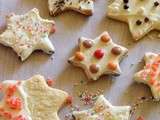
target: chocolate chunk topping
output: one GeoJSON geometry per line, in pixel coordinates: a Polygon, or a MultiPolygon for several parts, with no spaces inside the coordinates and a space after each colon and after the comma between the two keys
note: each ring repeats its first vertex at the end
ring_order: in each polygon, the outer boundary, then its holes
{"type": "Polygon", "coordinates": [[[91,48],[93,43],[91,40],[86,40],[84,41],[83,42],[83,46],[86,48],[91,48]]]}
{"type": "Polygon", "coordinates": [[[138,20],[136,22],[137,25],[141,25],[142,23],[142,21],[138,20]]]}
{"type": "Polygon", "coordinates": [[[122,50],[121,49],[120,47],[113,47],[111,51],[114,55],[120,55],[122,50]]]}
{"type": "Polygon", "coordinates": [[[128,5],[124,5],[123,7],[124,9],[128,9],[130,7],[128,5]]]}
{"type": "Polygon", "coordinates": [[[89,68],[91,72],[95,74],[96,73],[99,71],[99,66],[95,64],[92,64],[92,66],[91,64],[89,68]]]}
{"type": "Polygon", "coordinates": [[[149,20],[149,18],[147,17],[145,17],[144,22],[148,22],[149,20]]]}
{"type": "Polygon", "coordinates": [[[157,1],[156,2],[155,0],[154,5],[156,8],[159,4],[159,2],[157,1]]]}
{"type": "Polygon", "coordinates": [[[130,1],[128,0],[123,0],[124,3],[128,3],[130,1]]]}

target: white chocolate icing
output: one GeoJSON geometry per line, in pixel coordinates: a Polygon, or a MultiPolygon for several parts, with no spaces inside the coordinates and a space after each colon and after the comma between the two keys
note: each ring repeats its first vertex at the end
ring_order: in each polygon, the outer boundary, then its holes
{"type": "Polygon", "coordinates": [[[88,109],[90,110],[78,111],[74,111],[73,113],[74,118],[75,116],[75,120],[129,120],[130,118],[130,113],[131,107],[129,106],[113,106],[109,101],[108,102],[102,94],[98,99],[93,107],[94,108],[88,109]]]}
{"type": "MultiPolygon", "coordinates": [[[[15,116],[19,114],[24,115],[26,119],[27,120],[59,120],[59,118],[57,114],[58,110],[62,107],[63,104],[66,100],[68,96],[69,95],[65,92],[64,91],[52,88],[47,85],[45,80],[43,76],[39,75],[36,75],[31,78],[27,80],[23,81],[21,81],[20,85],[17,85],[17,89],[18,88],[14,95],[22,99],[23,103],[23,107],[22,107],[21,111],[19,111],[13,110],[8,108],[4,102],[5,101],[5,97],[0,103],[0,108],[2,105],[5,109],[5,110],[10,112],[15,116]]],[[[8,86],[13,84],[13,85],[17,83],[17,81],[13,80],[7,80],[2,83],[3,87],[3,91],[5,92],[5,90],[7,87],[8,86]]],[[[6,120],[2,117],[0,117],[0,120],[6,120]]]]}
{"type": "Polygon", "coordinates": [[[75,56],[72,57],[68,60],[74,65],[80,67],[84,69],[86,74],[88,78],[93,80],[97,80],[100,76],[108,74],[115,75],[119,75],[121,73],[121,69],[120,68],[119,63],[126,54],[129,51],[126,48],[121,46],[114,43],[110,37],[110,41],[107,43],[103,43],[100,39],[102,35],[107,34],[109,33],[105,32],[100,35],[100,36],[93,40],[87,38],[81,37],[80,40],[79,44],[80,52],[82,52],[84,54],[85,58],[83,61],[79,61],[75,60],[75,56]],[[99,49],[100,47],[104,52],[104,57],[98,61],[93,55],[95,51],[95,50],[99,49]],[[92,63],[97,64],[99,66],[100,70],[95,74],[90,72],[89,67],[92,63]],[[93,46],[91,48],[87,49],[83,46],[83,41],[85,41],[86,40],[91,40],[93,42],[93,46]],[[111,49],[114,47],[119,47],[121,49],[121,53],[120,54],[116,56],[111,53],[111,49]],[[117,65],[117,67],[114,71],[107,68],[107,64],[110,62],[112,62],[117,65]]]}
{"type": "Polygon", "coordinates": [[[49,8],[51,15],[57,15],[57,14],[66,10],[74,10],[80,13],[87,15],[92,15],[94,11],[94,2],[91,0],[48,0],[49,8]]]}
{"type": "Polygon", "coordinates": [[[39,15],[39,13],[38,9],[35,8],[33,9],[24,15],[17,15],[13,14],[7,17],[7,28],[4,33],[3,32],[0,36],[0,43],[6,46],[12,47],[14,51],[20,56],[22,61],[28,58],[33,51],[36,50],[42,50],[47,53],[50,54],[54,52],[54,48],[48,37],[49,34],[53,28],[55,23],[53,22],[55,21],[46,20],[42,19],[39,15]]]}
{"type": "MultiPolygon", "coordinates": [[[[123,0],[115,0],[112,4],[108,6],[108,16],[114,19],[115,19],[126,22],[129,24],[129,28],[132,34],[134,39],[137,40],[138,40],[144,36],[149,32],[154,29],[159,30],[160,30],[160,6],[155,7],[154,4],[155,0],[129,0],[129,1],[126,5],[130,6],[128,7],[130,8],[126,9],[123,8],[125,4],[124,4],[123,0]],[[136,25],[136,21],[139,20],[143,23],[140,25],[136,25]],[[146,22],[143,20],[147,17],[149,20],[150,21],[146,22]]],[[[160,3],[159,0],[158,2],[160,3]]]]}
{"type": "Polygon", "coordinates": [[[154,53],[149,52],[147,53],[146,53],[144,58],[145,64],[145,65],[144,69],[135,74],[134,77],[135,81],[138,81],[136,82],[147,84],[151,89],[153,95],[155,99],[160,100],[160,57],[159,55],[154,53]],[[155,75],[153,77],[152,79],[152,76],[149,74],[154,74],[152,73],[153,71],[155,75]],[[154,65],[154,63],[157,67],[156,69],[158,70],[155,70],[154,65]]]}

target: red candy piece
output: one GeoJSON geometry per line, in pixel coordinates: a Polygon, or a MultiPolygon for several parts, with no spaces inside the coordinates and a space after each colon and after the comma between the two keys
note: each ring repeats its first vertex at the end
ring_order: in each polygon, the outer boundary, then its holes
{"type": "Polygon", "coordinates": [[[4,110],[3,108],[0,108],[0,116],[3,116],[4,110]]]}
{"type": "Polygon", "coordinates": [[[71,105],[73,101],[73,97],[72,96],[68,96],[66,100],[66,104],[71,105]]]}
{"type": "Polygon", "coordinates": [[[158,70],[158,66],[154,64],[152,66],[152,70],[156,72],[158,70]]]}
{"type": "Polygon", "coordinates": [[[85,58],[82,52],[76,52],[75,57],[78,61],[83,61],[85,58]]]}
{"type": "Polygon", "coordinates": [[[149,82],[150,85],[154,85],[156,81],[154,79],[150,79],[149,82]]]}
{"type": "Polygon", "coordinates": [[[22,115],[20,115],[16,117],[12,120],[26,120],[26,118],[22,115]]]}
{"type": "Polygon", "coordinates": [[[22,107],[22,102],[20,98],[16,97],[10,97],[12,98],[8,98],[6,101],[7,105],[12,109],[16,109],[20,110],[22,107]]]}
{"type": "Polygon", "coordinates": [[[50,87],[54,85],[54,80],[48,79],[47,82],[48,86],[50,86],[50,87]]]}
{"type": "Polygon", "coordinates": [[[9,97],[13,95],[16,91],[17,90],[17,86],[15,85],[12,85],[8,86],[8,87],[6,91],[6,95],[9,97]]]}
{"type": "Polygon", "coordinates": [[[152,71],[150,71],[149,74],[151,78],[154,78],[156,76],[156,72],[152,71]]]}
{"type": "Polygon", "coordinates": [[[104,51],[102,49],[98,49],[94,52],[94,56],[98,59],[101,59],[104,55],[104,51]]]}

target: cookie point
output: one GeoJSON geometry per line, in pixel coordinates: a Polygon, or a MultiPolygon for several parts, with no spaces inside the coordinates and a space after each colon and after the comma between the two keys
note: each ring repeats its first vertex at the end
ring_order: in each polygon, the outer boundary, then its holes
{"type": "Polygon", "coordinates": [[[94,52],[94,56],[98,59],[99,59],[103,58],[104,54],[104,50],[100,49],[98,49],[94,52]]]}
{"type": "Polygon", "coordinates": [[[52,87],[54,85],[55,81],[51,79],[47,79],[47,82],[48,86],[52,87]]]}

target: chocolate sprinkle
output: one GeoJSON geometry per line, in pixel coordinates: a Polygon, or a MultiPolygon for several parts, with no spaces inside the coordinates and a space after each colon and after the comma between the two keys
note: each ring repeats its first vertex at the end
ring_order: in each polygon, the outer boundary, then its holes
{"type": "Polygon", "coordinates": [[[123,0],[124,3],[128,3],[130,1],[128,0],[123,0]]]}
{"type": "Polygon", "coordinates": [[[128,5],[124,5],[123,7],[124,9],[128,9],[130,7],[128,5]]]}
{"type": "Polygon", "coordinates": [[[145,17],[144,22],[148,22],[149,20],[149,18],[147,17],[145,17]]]}
{"type": "Polygon", "coordinates": [[[137,25],[141,25],[142,23],[142,21],[138,20],[136,22],[137,25]]]}
{"type": "Polygon", "coordinates": [[[159,4],[159,2],[157,1],[156,2],[155,0],[154,5],[156,8],[159,4]]]}

